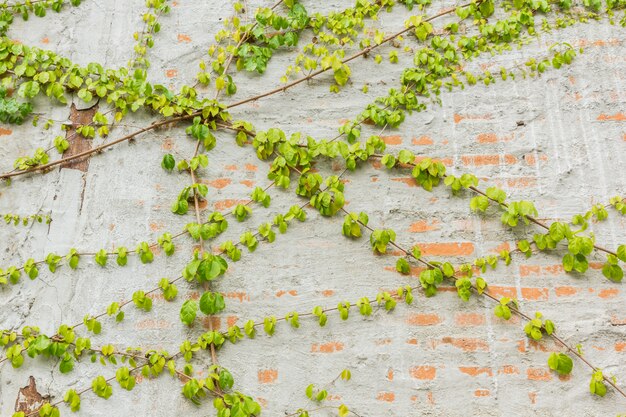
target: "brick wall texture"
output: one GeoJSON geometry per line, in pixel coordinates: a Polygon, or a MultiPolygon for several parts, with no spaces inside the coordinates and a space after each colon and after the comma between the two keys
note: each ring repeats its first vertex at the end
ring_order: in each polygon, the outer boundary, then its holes
{"type": "MultiPolygon", "coordinates": [[[[354,311],[347,322],[332,313],[325,328],[306,318],[299,330],[280,324],[276,334],[225,346],[218,352],[219,362],[233,372],[237,388],[261,401],[264,416],[278,416],[301,407],[316,408],[303,394],[308,383],[326,384],[347,367],[354,378],[330,387],[330,404],[345,404],[361,416],[615,416],[626,411],[626,401],[611,391],[602,399],[588,393],[589,370],[578,360],[571,375],[561,379],[546,366],[549,353],[559,349],[550,339],[535,343],[526,338],[519,318],[505,322],[493,316],[493,305],[484,299],[460,300],[450,286],[431,299],[416,293],[415,302],[390,313],[378,309],[365,320],[354,311]]],[[[500,186],[515,200],[533,200],[545,221],[566,220],[626,190],[626,29],[602,23],[581,24],[543,37],[523,48],[477,61],[476,65],[510,66],[532,56],[540,56],[558,40],[586,49],[569,67],[531,79],[522,79],[442,93],[441,103],[409,116],[401,127],[383,132],[389,150],[410,149],[418,155],[441,158],[450,172],[473,172],[487,184],[500,186]]],[[[86,171],[68,168],[14,181],[13,187],[0,187],[0,212],[52,212],[52,225],[17,229],[0,227],[1,265],[77,248],[88,251],[154,240],[165,231],[178,232],[193,217],[171,215],[169,206],[189,180],[188,174],[166,174],[159,165],[164,152],[191,156],[194,144],[180,127],[149,133],[93,157],[86,171]]],[[[291,310],[308,311],[315,305],[329,306],[418,282],[419,268],[406,277],[395,272],[395,256],[373,256],[367,238],[351,241],[341,235],[342,218],[324,218],[309,208],[307,222],[295,224],[272,244],[261,243],[255,253],[243,255],[213,287],[225,295],[227,308],[211,323],[220,329],[271,314],[281,317],[291,310]]],[[[394,229],[402,246],[419,244],[428,258],[458,263],[513,247],[515,241],[539,231],[532,224],[511,230],[502,226],[496,213],[482,217],[469,212],[469,195],[453,196],[443,187],[428,192],[414,185],[407,172],[386,170],[375,161],[345,175],[347,210],[368,212],[373,227],[394,229]]],[[[511,264],[483,274],[494,294],[517,298],[525,312],[539,311],[554,321],[561,336],[572,345],[580,344],[586,357],[624,386],[626,379],[626,291],[602,277],[600,256],[592,259],[590,271],[582,277],[564,273],[558,254],[540,254],[528,260],[516,256],[511,264]]],[[[101,267],[86,259],[75,272],[66,268],[1,292],[0,328],[37,324],[52,334],[59,324],[80,321],[85,314],[102,312],[111,301],[128,299],[135,290],[155,287],[161,277],[176,278],[191,255],[193,242],[185,237],[173,257],[158,256],[147,266],[132,258],[127,267],[101,267]]],[[[234,118],[253,120],[259,130],[277,126],[289,133],[299,131],[317,138],[333,138],[343,120],[354,117],[373,99],[398,82],[402,68],[410,64],[410,55],[400,53],[401,64],[376,66],[371,60],[357,60],[349,86],[336,95],[328,91],[329,76],[233,110],[234,118]],[[368,83],[369,94],[360,91],[368,83]]],[[[29,22],[16,21],[9,34],[26,44],[49,48],[82,64],[95,61],[109,67],[124,66],[132,54],[132,33],[142,25],[143,1],[112,0],[105,2],[85,1],[80,7],[29,22]]],[[[149,53],[151,81],[176,88],[191,83],[222,18],[233,15],[230,1],[176,0],[149,53]]],[[[128,309],[124,323],[105,322],[103,333],[93,339],[123,346],[150,346],[176,352],[182,339],[197,337],[208,321],[187,329],[177,318],[183,297],[197,295],[198,287],[182,282],[178,299],[171,304],[156,296],[152,313],[128,309]]],[[[251,147],[239,148],[230,134],[221,132],[201,181],[209,186],[207,210],[226,210],[247,199],[254,186],[268,186],[267,165],[257,159],[251,147]]],[[[127,392],[116,386],[109,402],[86,393],[79,415],[196,416],[214,415],[209,402],[199,408],[182,398],[178,381],[164,375],[127,392]]],[[[113,376],[114,368],[86,362],[65,376],[49,360],[37,359],[16,371],[6,364],[0,366],[0,415],[11,415],[18,391],[33,374],[41,393],[59,400],[67,387],[83,388],[97,375],[113,376]]],[[[10,170],[14,159],[50,142],[55,135],[27,125],[0,128],[0,171],[10,170]]],[[[250,97],[275,85],[296,52],[277,53],[264,76],[238,72],[238,98],[250,97]]],[[[231,239],[301,202],[293,191],[271,190],[272,204],[268,209],[256,207],[248,222],[232,224],[220,240],[231,239]]],[[[599,243],[611,249],[626,241],[626,219],[612,212],[607,222],[591,225],[599,243]]],[[[399,7],[371,25],[388,31],[402,27],[407,11],[399,7]]],[[[112,138],[150,123],[153,116],[140,112],[114,131],[112,138]]],[[[58,120],[67,120],[69,108],[52,106],[42,98],[36,108],[58,120]]],[[[324,12],[348,6],[349,1],[304,2],[308,9],[324,12]]],[[[322,162],[317,168],[326,173],[342,171],[341,164],[322,162]]],[[[195,368],[204,373],[210,357],[205,354],[195,368]]],[[[336,415],[336,410],[320,410],[317,415],[336,415]]],[[[366,125],[363,136],[378,132],[366,125]]],[[[262,4],[250,1],[250,11],[262,4]]]]}

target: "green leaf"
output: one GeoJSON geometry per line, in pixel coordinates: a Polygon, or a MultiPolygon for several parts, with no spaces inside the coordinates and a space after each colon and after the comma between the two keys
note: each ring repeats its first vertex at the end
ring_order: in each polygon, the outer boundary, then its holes
{"type": "Polygon", "coordinates": [[[410,273],[410,266],[407,260],[403,258],[399,258],[397,261],[396,266],[396,270],[401,273],[406,275],[410,273]]]}
{"type": "Polygon", "coordinates": [[[548,360],[548,364],[551,369],[558,372],[559,374],[564,375],[570,374],[573,368],[573,362],[571,358],[567,355],[563,353],[552,353],[548,360]]]}
{"type": "Polygon", "coordinates": [[[197,303],[193,300],[186,300],[183,304],[180,311],[180,318],[182,322],[189,326],[191,326],[195,320],[198,308],[197,303]]]}
{"type": "Polygon", "coordinates": [[[225,304],[223,296],[221,294],[213,292],[204,292],[200,299],[199,305],[200,309],[204,314],[208,315],[212,315],[216,314],[220,312],[225,308],[225,304]]]}
{"type": "Polygon", "coordinates": [[[173,155],[169,154],[164,155],[162,161],[161,165],[163,169],[170,171],[174,169],[176,163],[174,158],[173,155]]]}

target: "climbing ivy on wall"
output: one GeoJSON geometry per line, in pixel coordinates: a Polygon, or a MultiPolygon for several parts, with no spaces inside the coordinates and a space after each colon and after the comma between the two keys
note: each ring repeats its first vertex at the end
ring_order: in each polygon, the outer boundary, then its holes
{"type": "MultiPolygon", "coordinates": [[[[87,361],[109,364],[116,370],[94,378],[90,386],[67,389],[61,400],[43,403],[37,410],[16,412],[13,417],[50,417],[81,409],[81,398],[90,392],[106,400],[120,389],[133,390],[138,374],[150,379],[169,372],[185,398],[200,405],[209,397],[218,416],[260,416],[262,408],[219,362],[219,350],[255,337],[259,331],[271,336],[286,326],[298,329],[302,320],[313,320],[323,328],[329,321],[371,315],[375,308],[393,311],[401,304],[411,304],[417,292],[433,298],[446,283],[453,287],[462,301],[479,296],[492,303],[494,316],[503,321],[517,315],[525,324],[519,328],[531,340],[553,339],[558,349],[545,358],[550,370],[565,376],[576,366],[588,369],[590,394],[604,397],[609,390],[626,399],[618,383],[574,345],[559,334],[559,322],[538,312],[528,312],[517,299],[496,296],[490,289],[489,273],[500,265],[523,261],[541,251],[558,257],[565,271],[575,276],[588,273],[590,256],[603,257],[602,276],[614,283],[622,282],[626,260],[626,242],[609,249],[588,229],[590,223],[626,215],[626,197],[616,196],[566,221],[545,222],[534,201],[515,201],[505,191],[469,172],[450,172],[441,160],[403,150],[388,154],[381,133],[400,126],[411,114],[439,105],[441,93],[455,89],[485,89],[494,83],[514,83],[519,76],[535,78],[573,63],[581,52],[564,39],[538,55],[508,68],[473,70],[472,61],[526,46],[542,34],[593,21],[626,26],[626,0],[474,0],[438,12],[429,0],[356,0],[351,7],[326,14],[308,12],[304,1],[286,0],[252,11],[238,1],[199,63],[197,77],[177,91],[149,82],[149,50],[159,40],[160,20],[171,11],[168,0],[147,0],[142,29],[133,34],[134,52],[126,67],[112,69],[93,62],[83,67],[65,57],[9,39],[7,31],[16,18],[42,17],[81,6],[81,0],[35,0],[0,4],[0,122],[8,124],[30,123],[45,130],[50,143],[14,160],[13,170],[0,174],[5,187],[19,187],[22,178],[47,174],[55,167],[96,156],[102,151],[121,152],[117,145],[164,126],[181,131],[195,147],[191,155],[164,154],[160,162],[164,175],[188,174],[188,185],[172,191],[171,216],[185,216],[186,226],[129,248],[122,246],[92,250],[77,248],[0,266],[0,285],[4,294],[28,281],[88,262],[91,268],[125,267],[132,256],[144,264],[182,250],[189,258],[177,278],[166,278],[104,306],[99,314],[86,314],[80,323],[62,323],[54,334],[43,334],[40,323],[2,330],[0,366],[20,367],[37,356],[58,364],[59,372],[70,373],[87,361]],[[406,276],[419,266],[419,282],[327,306],[317,306],[308,311],[278,312],[218,331],[209,319],[226,309],[225,295],[213,290],[214,281],[222,279],[230,264],[252,254],[260,244],[271,244],[296,223],[305,222],[311,209],[326,217],[342,216],[342,238],[370,240],[372,253],[395,257],[396,271],[406,276]],[[419,246],[407,245],[399,232],[383,227],[371,212],[345,210],[345,178],[368,161],[377,161],[388,170],[408,172],[415,184],[428,192],[439,186],[465,202],[477,216],[500,219],[503,228],[532,231],[512,249],[457,265],[426,258],[419,246]],[[301,132],[287,133],[277,128],[257,130],[254,120],[233,120],[231,109],[294,88],[306,89],[305,81],[318,78],[336,93],[352,80],[352,70],[365,60],[399,65],[401,56],[413,58],[395,85],[342,125],[334,138],[314,138],[301,132]],[[178,306],[180,326],[189,326],[208,316],[209,330],[181,343],[178,352],[92,343],[90,336],[115,327],[132,307],[148,316],[156,293],[178,306]],[[218,137],[228,137],[266,163],[268,182],[231,210],[207,212],[201,203],[210,198],[208,186],[202,182],[218,137]],[[268,64],[277,53],[294,51],[298,50],[278,81],[281,85],[249,98],[238,94],[237,72],[265,78],[268,64]],[[231,221],[246,222],[259,207],[270,207],[274,187],[295,191],[297,204],[230,240],[222,239],[231,221]],[[67,106],[73,96],[87,105],[99,105],[88,123],[60,124],[37,113],[36,98],[46,97],[57,106],[67,106]],[[373,29],[372,22],[393,8],[406,15],[404,26],[390,30],[373,29]],[[154,121],[125,135],[117,135],[116,127],[137,112],[155,116],[154,121]],[[110,137],[103,144],[69,156],[65,155],[73,139],[90,140],[96,137],[110,137]],[[324,160],[340,161],[344,169],[337,175],[326,175],[318,163],[324,160]],[[210,357],[206,378],[196,378],[197,358],[210,357]],[[195,288],[201,293],[197,299],[183,297],[180,286],[195,288]],[[363,137],[364,123],[380,129],[380,134],[363,137]],[[69,136],[49,134],[55,129],[75,131],[69,136]]],[[[357,415],[348,404],[327,405],[328,390],[336,383],[349,381],[352,373],[347,369],[329,383],[303,386],[303,397],[318,405],[310,409],[299,408],[289,415],[307,416],[320,409],[334,408],[339,416],[357,415]]],[[[49,214],[2,214],[6,227],[53,222],[49,214]]]]}

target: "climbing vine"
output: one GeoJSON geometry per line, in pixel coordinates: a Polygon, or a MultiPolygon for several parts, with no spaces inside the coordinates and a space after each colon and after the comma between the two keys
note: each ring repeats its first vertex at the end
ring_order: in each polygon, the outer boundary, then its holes
{"type": "MultiPolygon", "coordinates": [[[[143,265],[152,264],[156,257],[186,258],[174,278],[160,277],[114,301],[93,300],[97,313],[86,313],[78,323],[33,323],[5,328],[0,335],[0,367],[21,368],[39,357],[66,375],[93,362],[111,368],[84,387],[54,387],[63,391],[62,399],[47,399],[33,409],[15,410],[14,417],[51,417],[81,410],[81,398],[89,392],[105,400],[122,390],[132,391],[140,378],[152,379],[169,372],[184,398],[201,407],[208,397],[219,417],[262,415],[263,402],[251,395],[219,361],[218,352],[257,338],[261,332],[270,337],[287,327],[299,331],[304,319],[325,327],[329,321],[371,317],[378,310],[392,313],[401,304],[410,306],[423,294],[425,303],[437,303],[436,294],[452,289],[464,303],[475,297],[489,304],[495,321],[521,320],[520,333],[536,343],[550,338],[554,343],[543,364],[557,375],[566,376],[579,366],[587,371],[590,394],[603,397],[611,391],[619,401],[626,401],[620,382],[584,353],[575,339],[561,334],[561,323],[569,319],[527,310],[523,300],[497,294],[490,272],[503,264],[522,263],[539,252],[558,258],[563,270],[574,278],[590,274],[591,260],[602,259],[599,269],[612,286],[622,282],[626,261],[626,241],[608,248],[592,225],[626,213],[626,197],[618,195],[566,220],[546,222],[538,202],[516,199],[489,179],[451,169],[436,155],[416,154],[407,148],[388,151],[383,132],[400,127],[414,113],[439,106],[446,91],[489,88],[493,83],[514,83],[517,78],[540,79],[548,71],[562,71],[584,53],[565,38],[546,47],[543,53],[495,69],[495,58],[516,48],[522,50],[542,36],[594,21],[626,28],[626,3],[622,0],[512,0],[475,0],[438,10],[429,0],[356,0],[352,6],[325,13],[309,11],[316,5],[296,0],[282,0],[253,11],[238,1],[198,63],[196,78],[177,90],[150,81],[150,49],[161,40],[162,21],[176,12],[169,0],[146,0],[141,29],[133,33],[133,54],[124,68],[107,68],[95,62],[82,66],[57,53],[27,45],[11,37],[15,18],[44,17],[51,11],[63,13],[82,4],[81,0],[37,0],[0,3],[0,122],[7,125],[38,124],[43,100],[56,107],[75,101],[92,112],[86,121],[59,122],[44,115],[44,144],[9,161],[13,169],[0,174],[3,187],[22,187],[22,178],[32,178],[28,187],[53,169],[92,158],[105,151],[121,152],[119,145],[160,129],[170,129],[194,151],[184,155],[168,150],[156,161],[165,177],[184,180],[180,189],[168,190],[167,214],[184,226],[128,246],[73,248],[61,253],[50,251],[0,265],[0,296],[68,269],[81,273],[90,268],[124,269],[134,257],[143,265]],[[302,230],[314,209],[324,218],[340,217],[336,239],[368,241],[373,255],[393,258],[394,270],[407,277],[381,284],[382,291],[326,306],[274,312],[220,329],[211,320],[228,310],[228,298],[214,286],[230,285],[229,268],[245,256],[253,259],[260,244],[272,244],[284,234],[302,230]],[[410,183],[429,193],[440,187],[466,203],[469,212],[485,221],[500,220],[500,227],[513,233],[516,246],[476,259],[433,261],[418,244],[409,244],[401,232],[384,226],[379,213],[358,210],[366,199],[346,201],[351,172],[367,169],[366,164],[378,164],[393,173],[409,173],[410,183]],[[403,67],[395,84],[356,115],[338,114],[344,121],[333,138],[316,138],[298,129],[290,133],[276,127],[257,129],[258,120],[234,118],[235,108],[298,88],[315,79],[337,95],[357,80],[354,75],[362,64],[372,71],[384,63],[403,67]],[[254,187],[246,200],[210,212],[205,208],[212,197],[206,170],[226,137],[258,158],[267,172],[267,184],[254,187]],[[175,353],[151,346],[122,346],[114,337],[116,323],[151,314],[156,295],[177,306],[176,324],[189,331],[175,353]],[[288,62],[277,81],[280,85],[247,98],[239,93],[246,77],[269,77],[268,68],[287,56],[288,62]],[[286,211],[265,217],[282,188],[294,201],[286,211]],[[151,123],[122,134],[117,130],[137,114],[157,117],[151,123]],[[389,12],[402,16],[403,25],[392,29],[377,24],[389,12]],[[98,145],[75,151],[73,143],[99,140],[98,145]],[[238,236],[227,238],[233,220],[243,228],[238,236]],[[477,65],[477,60],[494,59],[494,65],[477,65]],[[324,162],[341,167],[329,173],[324,162]],[[58,329],[48,335],[40,329],[58,329]],[[379,132],[365,137],[372,127],[379,132]]],[[[359,415],[358,406],[328,397],[339,379],[348,384],[355,370],[345,369],[331,382],[315,381],[302,389],[304,407],[285,411],[285,415],[303,417],[328,409],[340,416],[359,415]]],[[[36,223],[51,224],[52,214],[0,214],[7,226],[29,226],[29,233],[38,233],[36,223]]],[[[360,90],[367,95],[372,78],[360,90]]]]}

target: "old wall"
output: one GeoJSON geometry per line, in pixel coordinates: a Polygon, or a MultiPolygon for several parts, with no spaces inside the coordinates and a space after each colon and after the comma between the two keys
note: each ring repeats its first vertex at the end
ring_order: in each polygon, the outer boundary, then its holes
{"type": "MultiPolygon", "coordinates": [[[[301,407],[314,408],[303,394],[308,383],[327,384],[344,368],[352,369],[353,380],[330,388],[334,404],[344,403],[361,416],[464,415],[612,416],[626,412],[624,399],[611,392],[603,399],[588,394],[589,371],[578,361],[570,378],[560,379],[545,365],[554,342],[529,343],[519,319],[503,322],[492,315],[492,304],[480,298],[463,303],[454,292],[443,292],[430,300],[419,294],[413,306],[400,306],[391,314],[379,310],[368,320],[356,315],[344,323],[334,314],[325,328],[305,319],[297,331],[282,324],[274,337],[263,336],[221,349],[218,360],[234,374],[237,388],[262,401],[265,416],[278,416],[301,407]]],[[[533,200],[545,221],[565,219],[626,190],[626,29],[594,22],[567,29],[524,48],[478,62],[507,66],[543,52],[559,38],[586,50],[570,67],[530,79],[443,93],[441,105],[409,117],[400,129],[383,132],[390,149],[408,148],[418,154],[442,157],[452,172],[472,172],[506,190],[516,200],[533,200]]],[[[193,154],[193,144],[179,128],[150,133],[91,158],[87,170],[57,169],[47,175],[16,179],[13,186],[0,188],[0,212],[50,212],[54,222],[25,229],[0,226],[0,266],[74,248],[89,251],[153,240],[165,231],[178,232],[192,218],[173,215],[168,209],[180,189],[190,181],[187,174],[165,174],[159,163],[165,150],[184,157],[193,154]]],[[[213,287],[227,295],[227,308],[215,323],[223,330],[232,323],[326,306],[418,282],[416,276],[406,278],[394,272],[395,256],[372,256],[367,240],[349,241],[341,235],[342,217],[326,219],[309,208],[307,220],[235,263],[213,287]]],[[[394,228],[402,245],[422,244],[424,254],[436,259],[460,262],[491,253],[537,231],[532,225],[511,231],[502,226],[495,215],[482,218],[469,212],[469,196],[452,197],[443,187],[430,193],[411,185],[406,172],[388,172],[373,163],[345,175],[347,209],[369,213],[371,226],[394,228]]],[[[586,356],[623,385],[626,380],[626,294],[620,285],[607,281],[597,268],[581,277],[564,274],[557,255],[539,255],[525,262],[519,257],[510,265],[484,275],[495,290],[518,298],[525,312],[541,311],[556,323],[560,333],[571,345],[581,344],[586,356]]],[[[40,279],[1,291],[0,329],[38,323],[44,332],[54,332],[59,324],[79,322],[85,314],[102,312],[111,301],[128,299],[134,291],[154,287],[161,277],[176,277],[192,252],[192,241],[183,239],[174,257],[157,256],[153,264],[143,265],[133,258],[127,268],[103,267],[84,259],[77,271],[42,272],[40,279]]],[[[234,117],[254,120],[258,128],[278,127],[288,132],[301,131],[317,138],[333,137],[342,120],[356,116],[371,100],[394,84],[410,55],[401,55],[401,64],[376,66],[370,59],[354,66],[351,84],[339,94],[329,93],[326,77],[235,110],[234,117]],[[360,92],[367,82],[370,94],[360,92]]],[[[141,24],[143,1],[86,1],[79,7],[46,18],[15,23],[9,34],[27,44],[49,48],[83,65],[94,60],[112,68],[124,65],[132,54],[132,34],[141,24]]],[[[222,18],[232,15],[232,5],[222,1],[176,0],[150,53],[150,80],[175,87],[191,83],[222,18]]],[[[247,198],[253,186],[268,186],[267,166],[256,158],[251,147],[239,148],[229,134],[220,134],[203,179],[210,187],[208,209],[226,209],[247,198]]],[[[114,396],[108,401],[85,394],[80,415],[195,416],[214,415],[210,404],[198,408],[182,398],[178,381],[166,376],[142,383],[131,394],[114,385],[114,396]]],[[[177,351],[181,340],[199,335],[200,326],[188,329],[177,320],[182,297],[198,289],[183,282],[179,299],[171,304],[157,298],[150,314],[129,309],[122,324],[106,321],[103,333],[94,340],[177,351]]],[[[40,393],[59,400],[67,387],[86,388],[95,375],[113,376],[115,368],[85,363],[66,376],[49,362],[40,358],[15,371],[6,363],[0,366],[0,415],[11,415],[19,389],[34,375],[40,393]]],[[[0,138],[0,171],[12,170],[12,160],[52,141],[54,134],[27,126],[3,128],[0,138]]],[[[237,239],[240,231],[259,225],[300,202],[292,191],[273,190],[270,209],[256,208],[249,222],[232,225],[222,238],[237,239]]],[[[294,54],[277,54],[264,77],[238,73],[239,97],[244,98],[266,90],[277,83],[294,54]]],[[[613,213],[607,222],[593,226],[600,244],[612,248],[626,241],[626,221],[613,213]]],[[[138,113],[112,134],[114,138],[151,122],[152,116],[138,113]]],[[[373,24],[386,30],[404,27],[402,8],[373,24]]],[[[347,6],[349,1],[304,2],[310,10],[327,11],[347,6]]],[[[43,99],[37,111],[51,111],[56,120],[68,119],[68,108],[50,106],[43,99]]],[[[342,167],[321,164],[326,173],[342,167]]]]}

